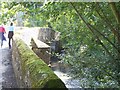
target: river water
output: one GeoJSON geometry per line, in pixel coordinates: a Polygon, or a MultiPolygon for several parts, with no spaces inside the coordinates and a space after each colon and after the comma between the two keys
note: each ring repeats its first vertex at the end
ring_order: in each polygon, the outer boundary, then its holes
{"type": "Polygon", "coordinates": [[[79,80],[75,79],[74,79],[67,74],[60,71],[54,71],[54,72],[64,83],[67,88],[71,90],[73,88],[79,89],[82,88],[78,85],[80,85],[79,82],[80,84],[79,80]]]}
{"type": "Polygon", "coordinates": [[[54,72],[64,83],[66,87],[70,90],[74,89],[77,90],[82,90],[80,85],[80,81],[78,79],[74,79],[68,74],[69,68],[70,67],[65,67],[67,66],[62,63],[58,61],[56,62],[51,63],[52,67],[51,67],[54,72]]]}

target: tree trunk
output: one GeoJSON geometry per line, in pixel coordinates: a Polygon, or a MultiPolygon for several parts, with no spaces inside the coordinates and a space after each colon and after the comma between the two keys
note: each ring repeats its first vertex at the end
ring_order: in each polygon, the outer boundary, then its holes
{"type": "MultiPolygon", "coordinates": [[[[120,15],[119,11],[118,11],[116,6],[115,3],[116,2],[110,2],[110,6],[114,15],[118,25],[117,30],[118,34],[116,38],[117,38],[118,47],[118,51],[120,51],[120,15]]],[[[118,56],[116,60],[116,67],[118,75],[117,74],[118,80],[117,80],[120,87],[120,81],[119,76],[120,78],[119,72],[120,74],[120,68],[119,70],[120,66],[120,53],[118,53],[118,56]]]]}
{"type": "MultiPolygon", "coordinates": [[[[110,2],[110,6],[114,15],[118,25],[117,32],[118,30],[118,34],[116,38],[117,38],[118,47],[118,51],[120,51],[120,15],[119,11],[118,11],[116,6],[115,3],[116,2],[110,2]]],[[[120,59],[120,54],[118,52],[118,59],[120,59]]]]}

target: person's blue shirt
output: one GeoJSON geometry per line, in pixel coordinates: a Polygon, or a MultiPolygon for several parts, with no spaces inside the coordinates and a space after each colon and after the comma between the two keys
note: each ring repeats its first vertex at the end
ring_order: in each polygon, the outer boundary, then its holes
{"type": "Polygon", "coordinates": [[[8,29],[10,31],[14,31],[14,26],[9,26],[8,29]]]}

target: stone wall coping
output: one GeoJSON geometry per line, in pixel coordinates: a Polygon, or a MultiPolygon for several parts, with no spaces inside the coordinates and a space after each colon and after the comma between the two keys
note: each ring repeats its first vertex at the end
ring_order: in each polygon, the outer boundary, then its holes
{"type": "Polygon", "coordinates": [[[37,46],[37,48],[41,49],[44,48],[50,48],[50,46],[43,42],[34,37],[32,37],[35,42],[37,46]]]}

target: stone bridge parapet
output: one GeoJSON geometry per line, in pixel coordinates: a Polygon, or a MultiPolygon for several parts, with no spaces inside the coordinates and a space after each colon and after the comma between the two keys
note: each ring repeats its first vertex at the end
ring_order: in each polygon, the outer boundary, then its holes
{"type": "Polygon", "coordinates": [[[12,45],[13,43],[12,54],[12,60],[13,58],[12,62],[16,78],[18,86],[18,87],[23,88],[42,88],[40,89],[49,88],[61,88],[67,90],[67,88],[66,88],[64,83],[59,79],[43,60],[42,60],[27,46],[22,40],[18,38],[14,38],[13,42],[12,45]]]}

